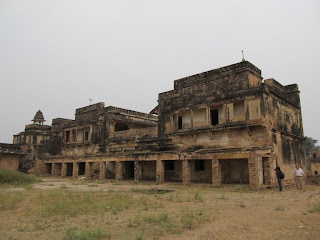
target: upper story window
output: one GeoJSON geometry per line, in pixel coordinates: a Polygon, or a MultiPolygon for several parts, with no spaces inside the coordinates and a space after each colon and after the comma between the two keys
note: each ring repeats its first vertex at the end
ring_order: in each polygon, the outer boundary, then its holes
{"type": "Polygon", "coordinates": [[[91,136],[91,127],[87,126],[88,127],[80,127],[76,128],[68,129],[65,130],[65,135],[64,139],[65,143],[76,142],[78,142],[89,141],[91,136]]]}
{"type": "Polygon", "coordinates": [[[219,113],[218,109],[211,109],[210,112],[211,121],[211,125],[214,125],[219,124],[219,113]]]}
{"type": "Polygon", "coordinates": [[[129,128],[127,124],[117,122],[115,125],[115,131],[114,129],[115,132],[129,130],[129,128]]]}

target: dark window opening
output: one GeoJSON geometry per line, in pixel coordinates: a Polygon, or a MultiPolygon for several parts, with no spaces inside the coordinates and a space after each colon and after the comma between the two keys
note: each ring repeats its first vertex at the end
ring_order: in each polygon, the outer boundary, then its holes
{"type": "Polygon", "coordinates": [[[124,164],[124,168],[123,177],[125,179],[133,179],[134,177],[134,161],[127,161],[122,164],[124,164]]]}
{"type": "Polygon", "coordinates": [[[128,125],[121,123],[116,123],[115,128],[115,132],[120,131],[129,130],[129,129],[128,125]]]}
{"type": "Polygon", "coordinates": [[[70,131],[66,131],[66,142],[70,142],[70,131]]]}
{"type": "Polygon", "coordinates": [[[195,163],[195,170],[202,171],[204,170],[204,160],[196,160],[195,163]]]}
{"type": "Polygon", "coordinates": [[[219,123],[219,119],[218,110],[216,109],[215,110],[211,110],[210,112],[211,114],[211,125],[215,125],[219,123]]]}
{"type": "Polygon", "coordinates": [[[169,161],[165,161],[165,170],[174,170],[174,160],[167,160],[169,161]]]}
{"type": "Polygon", "coordinates": [[[50,174],[51,176],[52,172],[52,163],[46,163],[45,166],[46,166],[47,174],[50,174]]]}
{"type": "Polygon", "coordinates": [[[318,175],[318,171],[314,171],[315,175],[318,175]]]}
{"type": "Polygon", "coordinates": [[[80,162],[78,168],[78,175],[84,175],[85,173],[85,162],[80,162]]]}
{"type": "Polygon", "coordinates": [[[89,139],[89,131],[85,131],[84,136],[84,141],[90,140],[89,139]]]}
{"type": "Polygon", "coordinates": [[[313,159],[316,159],[316,153],[313,153],[313,159]]]}
{"type": "Polygon", "coordinates": [[[180,115],[178,118],[178,129],[182,129],[182,118],[180,115]]]}
{"type": "Polygon", "coordinates": [[[67,171],[66,172],[66,176],[72,176],[73,174],[73,163],[66,163],[67,171]]]}

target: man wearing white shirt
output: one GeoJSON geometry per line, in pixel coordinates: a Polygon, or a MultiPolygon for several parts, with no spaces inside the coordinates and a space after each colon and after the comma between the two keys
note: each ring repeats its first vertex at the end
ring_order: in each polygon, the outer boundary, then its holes
{"type": "Polygon", "coordinates": [[[298,166],[300,165],[296,165],[296,168],[294,172],[294,176],[296,184],[296,186],[298,190],[301,189],[302,189],[302,178],[304,174],[303,170],[298,166]]]}

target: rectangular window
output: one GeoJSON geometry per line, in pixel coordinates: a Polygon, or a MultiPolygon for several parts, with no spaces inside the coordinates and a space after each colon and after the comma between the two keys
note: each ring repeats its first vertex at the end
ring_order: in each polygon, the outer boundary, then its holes
{"type": "Polygon", "coordinates": [[[70,142],[70,131],[67,131],[65,132],[66,136],[65,134],[66,138],[65,137],[66,141],[66,142],[70,142]]]}
{"type": "Polygon", "coordinates": [[[84,141],[90,140],[89,139],[89,131],[85,131],[84,137],[84,141]]]}
{"type": "Polygon", "coordinates": [[[195,170],[202,171],[204,170],[204,160],[196,160],[195,163],[195,170]]]}
{"type": "Polygon", "coordinates": [[[220,112],[216,109],[210,111],[211,117],[211,125],[214,125],[219,124],[219,115],[218,113],[220,112]]]}
{"type": "Polygon", "coordinates": [[[165,162],[165,170],[174,170],[174,160],[168,160],[166,161],[165,162]]]}
{"type": "Polygon", "coordinates": [[[178,118],[178,129],[182,129],[182,118],[180,115],[178,118]]]}

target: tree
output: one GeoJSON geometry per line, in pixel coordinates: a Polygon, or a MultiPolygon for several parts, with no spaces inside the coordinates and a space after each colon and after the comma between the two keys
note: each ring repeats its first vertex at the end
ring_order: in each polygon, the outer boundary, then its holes
{"type": "Polygon", "coordinates": [[[316,145],[318,141],[318,140],[306,136],[305,139],[304,143],[306,151],[306,152],[307,157],[310,157],[312,151],[316,149],[319,149],[320,147],[320,146],[316,146],[316,145]]]}

